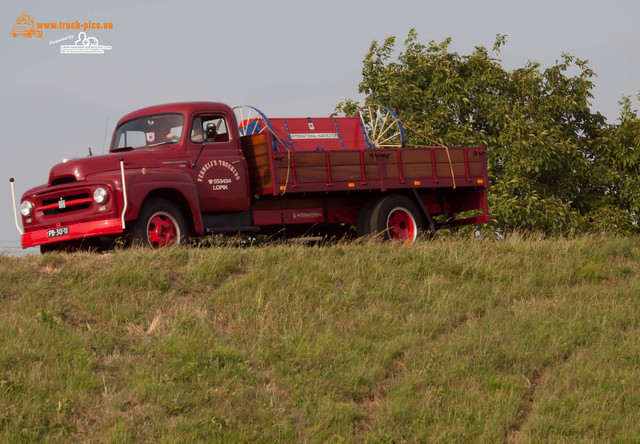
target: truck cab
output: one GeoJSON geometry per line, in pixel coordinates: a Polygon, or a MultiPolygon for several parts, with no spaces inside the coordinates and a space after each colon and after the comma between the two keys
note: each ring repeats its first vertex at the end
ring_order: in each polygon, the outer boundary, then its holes
{"type": "Polygon", "coordinates": [[[204,213],[214,212],[243,211],[249,210],[248,175],[237,132],[232,130],[237,127],[234,112],[224,104],[204,103],[198,105],[191,103],[181,109],[180,104],[159,106],[143,109],[124,117],[118,125],[113,137],[111,152],[143,151],[152,155],[159,161],[155,166],[162,174],[165,170],[185,172],[196,186],[199,210],[204,213]]]}

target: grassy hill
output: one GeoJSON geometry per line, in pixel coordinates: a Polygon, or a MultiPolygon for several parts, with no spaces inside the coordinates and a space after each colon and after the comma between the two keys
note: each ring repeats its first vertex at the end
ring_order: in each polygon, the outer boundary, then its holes
{"type": "Polygon", "coordinates": [[[636,441],[640,430],[640,239],[587,237],[570,240],[529,240],[515,235],[503,241],[444,239],[404,246],[388,243],[359,243],[322,246],[281,245],[246,248],[223,247],[117,251],[108,255],[77,253],[0,259],[0,441],[99,442],[273,441],[422,442],[636,441]]]}

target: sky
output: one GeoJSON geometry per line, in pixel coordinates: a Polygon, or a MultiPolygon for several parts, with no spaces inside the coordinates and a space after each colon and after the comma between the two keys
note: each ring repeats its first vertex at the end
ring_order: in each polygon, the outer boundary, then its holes
{"type": "Polygon", "coordinates": [[[601,112],[613,124],[619,116],[619,101],[623,95],[635,97],[640,90],[640,27],[636,24],[640,13],[638,0],[519,0],[412,0],[326,0],[313,2],[281,0],[261,1],[122,1],[96,2],[86,1],[30,1],[1,3],[0,46],[0,132],[2,136],[0,176],[5,188],[0,195],[0,253],[19,254],[19,235],[14,222],[9,177],[15,178],[17,204],[24,191],[46,182],[50,168],[65,158],[86,156],[90,147],[95,155],[107,150],[112,132],[120,117],[136,109],[155,104],[193,100],[203,100],[255,106],[271,117],[328,116],[344,98],[363,99],[357,94],[363,60],[372,42],[396,35],[399,49],[411,28],[415,28],[422,43],[452,38],[450,50],[469,55],[477,45],[492,48],[497,34],[507,35],[507,43],[499,55],[505,70],[523,67],[529,60],[539,62],[543,69],[553,65],[563,52],[589,61],[590,68],[596,73],[592,110],[601,112]],[[41,38],[12,37],[11,30],[22,10],[32,14],[36,22],[111,22],[114,29],[87,29],[86,36],[98,39],[99,44],[112,47],[103,54],[62,54],[59,46],[75,44],[80,30],[44,30],[41,38]]]}

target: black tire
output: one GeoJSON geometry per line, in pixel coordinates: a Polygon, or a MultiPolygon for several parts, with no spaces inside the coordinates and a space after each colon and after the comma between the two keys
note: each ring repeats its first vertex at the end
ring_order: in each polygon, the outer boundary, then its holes
{"type": "Polygon", "coordinates": [[[145,202],[142,207],[138,217],[133,224],[130,233],[130,241],[132,245],[148,247],[155,249],[175,244],[178,245],[184,244],[188,238],[188,226],[183,214],[179,207],[172,202],[168,200],[160,198],[152,198],[145,202]]]}
{"type": "Polygon", "coordinates": [[[378,233],[386,240],[402,240],[407,243],[411,243],[415,241],[425,227],[424,217],[415,202],[406,196],[398,194],[392,194],[384,197],[377,201],[371,214],[370,221],[369,220],[371,233],[378,233]]]}
{"type": "Polygon", "coordinates": [[[358,217],[356,228],[358,238],[361,237],[372,234],[370,222],[371,216],[375,205],[377,201],[373,199],[371,199],[364,204],[360,210],[358,217]]]}

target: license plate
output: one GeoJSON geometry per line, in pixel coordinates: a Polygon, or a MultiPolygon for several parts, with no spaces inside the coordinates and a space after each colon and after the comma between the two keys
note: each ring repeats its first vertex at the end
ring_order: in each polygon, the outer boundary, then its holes
{"type": "Polygon", "coordinates": [[[48,238],[53,238],[61,236],[64,236],[69,234],[69,227],[59,227],[61,228],[57,228],[48,230],[47,234],[48,238]]]}

